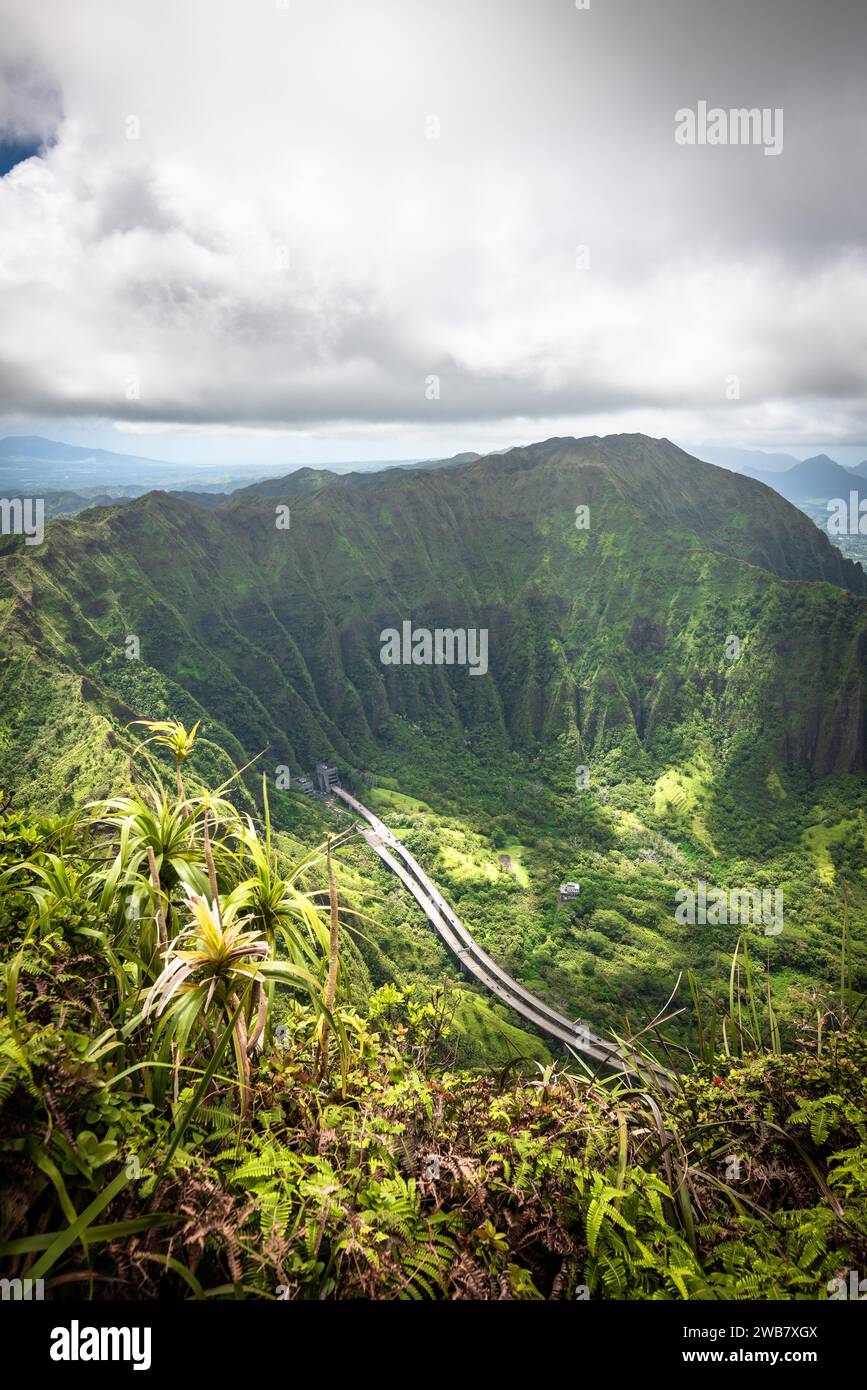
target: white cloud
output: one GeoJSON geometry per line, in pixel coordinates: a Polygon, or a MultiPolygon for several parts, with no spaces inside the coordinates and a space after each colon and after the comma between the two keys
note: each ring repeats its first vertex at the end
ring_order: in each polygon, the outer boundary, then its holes
{"type": "Polygon", "coordinates": [[[37,7],[0,0],[14,42],[0,106],[0,137],[28,132],[57,142],[0,181],[0,408],[9,416],[106,417],[134,430],[165,424],[341,431],[342,435],[534,437],[553,424],[580,432],[632,427],[684,437],[788,439],[817,429],[822,439],[864,439],[867,294],[863,207],[851,188],[865,140],[863,93],[856,83],[863,11],[840,0],[837,28],[818,25],[811,5],[768,0],[782,27],[770,32],[741,0],[727,7],[676,0],[640,7],[617,0],[581,13],[556,0],[529,3],[318,0],[158,3],[71,0],[37,7]],[[703,95],[727,105],[786,106],[786,150],[774,161],[754,149],[684,149],[673,142],[675,109],[703,95]],[[724,400],[724,381],[739,377],[740,400],[724,400]],[[428,375],[440,376],[440,400],[425,399],[428,375]],[[577,245],[590,246],[590,269],[576,268],[577,245]],[[440,119],[440,139],[425,139],[429,116],[440,119]],[[753,45],[745,60],[737,11],[753,45]]]}

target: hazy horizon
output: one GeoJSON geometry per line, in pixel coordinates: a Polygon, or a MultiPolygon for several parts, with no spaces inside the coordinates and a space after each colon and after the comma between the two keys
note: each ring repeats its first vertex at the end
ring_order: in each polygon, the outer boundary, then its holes
{"type": "Polygon", "coordinates": [[[189,463],[418,459],[555,437],[638,431],[675,440],[860,458],[867,452],[867,221],[859,178],[867,152],[862,53],[867,42],[867,8],[850,0],[818,7],[804,0],[661,1],[653,6],[481,0],[462,8],[389,0],[361,9],[345,0],[239,7],[226,0],[195,0],[162,12],[92,0],[35,7],[0,0],[4,37],[0,84],[0,429],[59,438],[189,463]],[[684,142],[682,112],[755,110],[775,139],[684,142]]]}
{"type": "MultiPolygon", "coordinates": [[[[544,436],[517,438],[510,444],[485,445],[477,441],[456,441],[438,450],[433,441],[419,442],[414,452],[376,451],[375,447],[356,447],[354,454],[348,444],[339,452],[322,439],[306,447],[296,439],[289,456],[282,439],[254,434],[248,440],[256,457],[243,457],[231,434],[196,436],[200,448],[194,453],[184,452],[184,436],[131,435],[105,427],[94,429],[75,427],[60,431],[51,422],[39,421],[15,428],[2,426],[0,439],[12,437],[39,437],[76,447],[104,450],[194,470],[237,469],[241,471],[263,469],[268,475],[285,466],[287,471],[306,466],[320,468],[380,464],[385,467],[450,457],[467,452],[486,454],[540,442],[544,436]]],[[[676,439],[671,441],[695,457],[703,458],[703,451],[727,449],[769,454],[787,454],[800,461],[824,453],[845,466],[855,466],[867,457],[867,445],[842,445],[832,442],[783,444],[772,449],[734,441],[706,440],[698,443],[676,439]]],[[[592,429],[589,434],[603,434],[592,429]]]]}

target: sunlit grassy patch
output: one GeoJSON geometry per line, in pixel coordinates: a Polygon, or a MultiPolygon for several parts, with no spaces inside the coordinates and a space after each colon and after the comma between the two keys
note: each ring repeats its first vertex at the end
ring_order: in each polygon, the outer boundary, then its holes
{"type": "Polygon", "coordinates": [[[457,882],[478,883],[486,881],[493,882],[499,877],[500,867],[495,859],[482,859],[464,849],[459,849],[453,844],[445,842],[440,846],[440,861],[448,876],[457,882]]]}
{"type": "Polygon", "coordinates": [[[541,1038],[518,1027],[499,1016],[497,1008],[472,992],[461,990],[451,1021],[452,1038],[456,1046],[458,1063],[466,1067],[504,1065],[514,1057],[531,1057],[543,1062],[550,1061],[551,1054],[541,1038]]]}
{"type": "Polygon", "coordinates": [[[654,810],[656,815],[662,818],[675,816],[690,828],[694,838],[716,855],[716,850],[703,817],[703,808],[710,791],[709,771],[701,763],[693,762],[679,767],[670,768],[663,772],[654,784],[654,810]]]}
{"type": "Polygon", "coordinates": [[[364,797],[365,802],[375,811],[384,812],[390,809],[405,814],[418,813],[431,813],[431,809],[424,801],[396,791],[379,786],[375,786],[368,789],[364,797]]]}
{"type": "Polygon", "coordinates": [[[842,819],[829,825],[820,822],[807,827],[803,832],[802,839],[804,845],[815,861],[818,873],[823,882],[833,884],[835,880],[835,871],[831,854],[831,846],[841,841],[850,831],[863,824],[858,816],[842,819]]]}
{"type": "Polygon", "coordinates": [[[528,853],[526,847],[519,843],[505,845],[503,849],[496,851],[497,857],[501,854],[509,854],[511,861],[511,866],[507,871],[511,874],[519,885],[523,888],[529,888],[530,884],[529,875],[522,861],[523,856],[528,853]]]}

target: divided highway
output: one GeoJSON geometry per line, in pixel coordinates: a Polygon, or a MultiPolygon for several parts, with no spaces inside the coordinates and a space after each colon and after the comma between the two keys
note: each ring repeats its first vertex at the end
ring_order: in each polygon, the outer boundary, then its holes
{"type": "Polygon", "coordinates": [[[402,882],[422,909],[444,943],[465,971],[535,1028],[569,1047],[588,1055],[598,1062],[644,1081],[654,1078],[659,1084],[670,1087],[666,1069],[643,1058],[638,1058],[593,1033],[586,1025],[571,1020],[526,989],[499,966],[478,944],[411,853],[378,817],[341,787],[335,785],[332,792],[367,822],[358,828],[369,845],[402,882]]]}

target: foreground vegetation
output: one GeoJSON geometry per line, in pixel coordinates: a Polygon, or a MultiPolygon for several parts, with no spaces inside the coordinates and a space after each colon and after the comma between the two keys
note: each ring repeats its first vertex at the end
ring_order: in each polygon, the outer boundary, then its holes
{"type": "Polygon", "coordinates": [[[196,734],[168,724],[152,726],[141,756],[147,766],[154,742],[176,760],[174,786],[167,792],[150,763],[147,781],[62,819],[8,813],[0,819],[2,1015],[0,1022],[0,1259],[5,1277],[44,1278],[53,1297],[136,1298],[820,1298],[867,1259],[867,1046],[850,1018],[845,966],[835,1013],[820,1011],[797,1051],[783,1056],[770,993],[755,982],[745,942],[714,992],[691,980],[697,1047],[692,1055],[666,1048],[666,1017],[643,1037],[678,1067],[670,1093],[588,1073],[577,1057],[546,1064],[519,1055],[495,1074],[456,1071],[450,1032],[463,1001],[448,991],[386,983],[354,1004],[352,983],[369,914],[341,887],[336,838],[290,863],[271,831],[266,795],[258,817],[236,812],[228,789],[188,791],[183,772],[196,734]]]}

